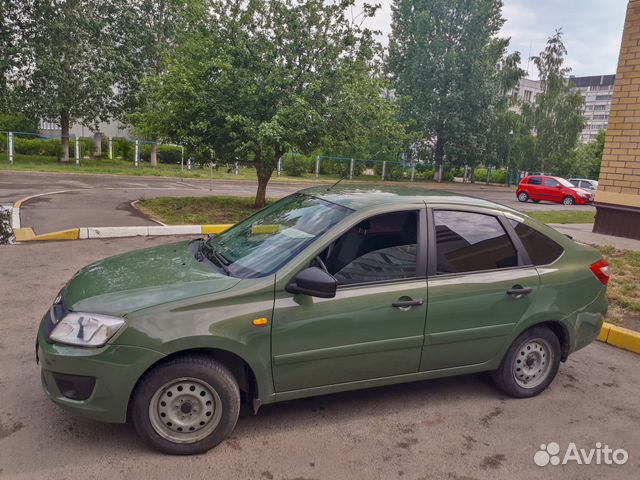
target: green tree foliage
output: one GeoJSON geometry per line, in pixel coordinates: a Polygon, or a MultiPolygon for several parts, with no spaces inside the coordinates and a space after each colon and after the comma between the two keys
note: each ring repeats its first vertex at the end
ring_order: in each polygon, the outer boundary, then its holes
{"type": "MultiPolygon", "coordinates": [[[[307,154],[325,143],[337,144],[348,137],[348,131],[359,133],[370,120],[364,116],[377,105],[382,109],[390,108],[379,96],[380,85],[367,76],[377,52],[374,33],[353,21],[347,13],[355,4],[355,0],[345,0],[329,3],[319,0],[253,0],[244,2],[222,0],[211,3],[205,13],[208,18],[191,31],[174,52],[166,59],[165,70],[160,77],[150,77],[145,84],[155,111],[145,115],[162,138],[181,143],[214,159],[248,159],[254,161],[258,178],[256,208],[264,205],[267,185],[279,158],[290,149],[307,154]],[[357,105],[361,114],[355,115],[346,105],[357,105]],[[362,104],[363,100],[375,100],[374,105],[362,104]]],[[[375,13],[375,8],[366,5],[358,18],[365,19],[375,13]]]]}
{"type": "Polygon", "coordinates": [[[573,153],[563,158],[557,168],[557,173],[566,177],[572,177],[598,179],[599,175],[605,142],[606,132],[601,130],[596,139],[588,143],[579,145],[573,153]]]}
{"type": "Polygon", "coordinates": [[[0,132],[7,132],[11,131],[35,133],[38,129],[38,122],[35,118],[31,118],[23,114],[0,113],[0,132]]]}
{"type": "Polygon", "coordinates": [[[14,90],[20,107],[25,113],[48,120],[60,122],[63,140],[63,161],[69,161],[69,126],[77,121],[92,127],[99,121],[106,121],[121,111],[132,78],[136,76],[139,69],[140,45],[134,40],[139,37],[140,26],[134,3],[127,0],[69,0],[65,1],[47,0],[23,0],[15,2],[18,10],[16,14],[21,26],[18,46],[12,54],[12,62],[19,67],[12,70],[14,90]]]}
{"type": "Polygon", "coordinates": [[[584,126],[582,110],[584,102],[580,94],[571,90],[567,77],[570,69],[563,66],[567,52],[562,40],[562,33],[559,29],[553,36],[548,39],[545,49],[533,59],[538,71],[542,89],[541,93],[536,96],[536,101],[531,111],[524,115],[530,115],[535,133],[534,140],[535,157],[537,158],[537,169],[543,172],[556,170],[562,162],[571,156],[578,143],[580,133],[584,126]]]}
{"type": "Polygon", "coordinates": [[[390,41],[389,64],[398,94],[406,99],[403,110],[405,117],[412,120],[415,130],[421,134],[422,143],[437,164],[447,161],[453,164],[474,164],[490,151],[488,129],[494,123],[496,96],[499,90],[496,77],[499,65],[509,41],[496,36],[504,22],[501,14],[502,2],[498,0],[396,0],[393,6],[393,29],[390,41]]]}

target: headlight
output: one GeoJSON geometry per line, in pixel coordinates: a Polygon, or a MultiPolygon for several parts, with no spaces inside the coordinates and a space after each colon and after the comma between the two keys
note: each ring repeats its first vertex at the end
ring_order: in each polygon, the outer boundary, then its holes
{"type": "Polygon", "coordinates": [[[579,196],[583,198],[587,198],[591,196],[590,195],[585,193],[579,193],[579,196]]]}
{"type": "Polygon", "coordinates": [[[126,323],[124,318],[89,313],[75,312],[69,312],[54,328],[49,337],[51,341],[67,344],[88,347],[101,347],[126,323]]]}

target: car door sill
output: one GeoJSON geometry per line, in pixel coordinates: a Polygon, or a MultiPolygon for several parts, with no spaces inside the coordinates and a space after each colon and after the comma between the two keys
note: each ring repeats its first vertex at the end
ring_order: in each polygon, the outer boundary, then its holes
{"type": "Polygon", "coordinates": [[[273,401],[277,402],[307,397],[336,393],[346,391],[364,389],[396,384],[406,383],[437,378],[474,373],[489,370],[496,367],[492,365],[493,359],[486,362],[470,365],[453,367],[435,370],[423,371],[414,373],[390,376],[372,379],[349,382],[281,392],[274,394],[273,401]]]}

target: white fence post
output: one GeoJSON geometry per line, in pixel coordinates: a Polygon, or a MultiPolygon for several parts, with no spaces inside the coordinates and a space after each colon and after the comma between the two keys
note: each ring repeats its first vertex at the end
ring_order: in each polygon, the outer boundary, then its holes
{"type": "Polygon", "coordinates": [[[278,177],[282,176],[282,156],[278,159],[277,168],[277,175],[278,177]]]}
{"type": "Polygon", "coordinates": [[[80,140],[78,136],[76,134],[75,139],[75,161],[76,165],[80,165],[80,140]]]}
{"type": "Polygon", "coordinates": [[[416,170],[415,161],[412,161],[411,164],[411,181],[413,182],[415,179],[416,170]]]}
{"type": "Polygon", "coordinates": [[[240,168],[239,166],[239,162],[236,161],[235,164],[235,175],[239,175],[240,171],[239,173],[240,168]]]}
{"type": "Polygon", "coordinates": [[[381,180],[383,181],[385,180],[386,166],[386,161],[383,161],[382,165],[382,169],[381,180]]]}
{"type": "Polygon", "coordinates": [[[191,172],[192,166],[192,160],[190,156],[187,161],[187,168],[188,172],[191,172]]]}
{"type": "Polygon", "coordinates": [[[8,159],[10,164],[14,164],[14,158],[15,154],[14,145],[14,136],[13,132],[8,132],[8,150],[7,148],[8,155],[8,159]]]}
{"type": "Polygon", "coordinates": [[[109,160],[113,160],[113,137],[109,136],[108,139],[108,156],[109,160]]]}
{"type": "Polygon", "coordinates": [[[351,180],[353,179],[354,169],[354,158],[352,158],[351,157],[350,162],[349,179],[351,180]]]}
{"type": "Polygon", "coordinates": [[[320,155],[316,156],[315,169],[315,175],[316,179],[318,179],[320,174],[320,155]]]}
{"type": "Polygon", "coordinates": [[[134,162],[136,169],[139,165],[140,153],[140,147],[139,140],[136,140],[135,142],[134,157],[134,162]]]}

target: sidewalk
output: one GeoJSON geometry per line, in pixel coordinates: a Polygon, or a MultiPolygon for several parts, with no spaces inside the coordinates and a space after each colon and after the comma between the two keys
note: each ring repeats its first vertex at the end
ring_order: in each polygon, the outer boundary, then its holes
{"type": "Polygon", "coordinates": [[[627,238],[600,234],[592,232],[593,224],[549,224],[550,226],[564,234],[570,235],[576,241],[597,246],[611,246],[617,249],[622,250],[640,251],[640,240],[636,240],[627,238]]]}

